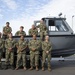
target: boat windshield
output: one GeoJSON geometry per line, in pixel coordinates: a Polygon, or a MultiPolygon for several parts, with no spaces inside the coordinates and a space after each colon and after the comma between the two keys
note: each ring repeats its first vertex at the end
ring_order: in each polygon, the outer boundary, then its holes
{"type": "Polygon", "coordinates": [[[67,29],[66,25],[63,20],[49,20],[49,31],[68,31],[68,27],[67,29]]]}

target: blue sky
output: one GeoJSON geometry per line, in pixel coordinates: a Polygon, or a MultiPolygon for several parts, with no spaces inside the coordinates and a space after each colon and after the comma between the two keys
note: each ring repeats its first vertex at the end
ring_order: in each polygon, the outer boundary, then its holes
{"type": "MultiPolygon", "coordinates": [[[[28,35],[28,31],[31,26],[32,25],[34,20],[40,20],[41,18],[47,16],[45,17],[49,16],[50,13],[50,16],[58,16],[59,13],[62,12],[64,17],[64,15],[66,15],[67,21],[70,25],[72,28],[72,15],[75,15],[75,0],[0,0],[0,30],[1,32],[4,25],[5,27],[5,24],[8,20],[10,23],[10,25],[12,28],[14,34],[18,29],[19,31],[19,28],[22,24],[24,27],[24,29],[28,35]]],[[[74,30],[75,32],[75,28],[74,26],[74,30]]],[[[75,21],[75,18],[74,19],[75,21]]],[[[75,22],[74,23],[75,25],[75,22]]]]}
{"type": "Polygon", "coordinates": [[[49,2],[51,0],[0,0],[0,8],[1,12],[0,10],[1,17],[0,15],[1,19],[0,17],[0,23],[3,25],[5,22],[15,18],[15,19],[20,18],[23,16],[28,17],[35,15],[36,15],[36,14],[40,9],[40,8],[49,2]]]}

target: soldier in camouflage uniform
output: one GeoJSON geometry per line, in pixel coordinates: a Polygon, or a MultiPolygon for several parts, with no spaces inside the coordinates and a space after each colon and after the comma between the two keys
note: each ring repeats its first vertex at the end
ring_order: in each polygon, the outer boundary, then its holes
{"type": "Polygon", "coordinates": [[[38,68],[39,64],[38,65],[39,57],[39,52],[40,44],[39,40],[36,39],[36,35],[33,35],[33,40],[30,41],[28,45],[30,50],[30,63],[31,67],[30,70],[33,70],[34,62],[35,62],[36,69],[38,72],[38,68]]]}
{"type": "Polygon", "coordinates": [[[29,35],[38,35],[38,31],[36,27],[35,28],[35,24],[34,26],[33,24],[31,29],[29,29],[29,35]]]}
{"type": "Polygon", "coordinates": [[[21,37],[16,46],[17,46],[17,60],[16,69],[17,71],[20,66],[20,64],[19,64],[22,57],[23,65],[24,70],[26,70],[26,53],[27,43],[24,39],[24,36],[21,36],[21,37]]]}
{"type": "Polygon", "coordinates": [[[10,60],[11,69],[14,69],[14,50],[16,42],[12,37],[12,33],[11,33],[7,35],[10,37],[5,41],[6,54],[6,68],[5,69],[9,68],[8,67],[9,58],[10,60]]]}
{"type": "Polygon", "coordinates": [[[21,26],[19,31],[16,32],[15,36],[22,36],[20,35],[26,36],[26,32],[22,30],[25,28],[22,26],[21,26]]]}
{"type": "Polygon", "coordinates": [[[12,29],[9,25],[11,24],[8,22],[6,22],[6,25],[3,29],[3,34],[2,38],[4,39],[8,38],[8,34],[12,32],[12,29]]]}
{"type": "Polygon", "coordinates": [[[36,27],[40,29],[40,39],[43,40],[45,38],[42,38],[48,34],[48,30],[44,22],[42,21],[44,20],[41,20],[39,25],[36,27]]]}
{"type": "Polygon", "coordinates": [[[51,71],[51,63],[50,65],[51,53],[52,47],[50,42],[49,41],[49,36],[45,36],[45,41],[42,42],[42,48],[43,52],[42,57],[43,58],[42,63],[42,68],[43,72],[45,69],[44,69],[46,57],[48,61],[48,70],[51,71]]]}
{"type": "Polygon", "coordinates": [[[1,65],[1,61],[3,49],[3,39],[1,37],[1,31],[0,34],[0,69],[2,69],[1,65]]]}

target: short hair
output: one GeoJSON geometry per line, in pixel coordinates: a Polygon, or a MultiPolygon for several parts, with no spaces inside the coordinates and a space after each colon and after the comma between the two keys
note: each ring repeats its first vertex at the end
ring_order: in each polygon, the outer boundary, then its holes
{"type": "Polygon", "coordinates": [[[8,22],[6,22],[6,24],[11,24],[8,22]]]}
{"type": "Polygon", "coordinates": [[[45,38],[50,36],[48,35],[46,35],[45,38]]]}
{"type": "Polygon", "coordinates": [[[22,26],[20,26],[20,28],[25,28],[22,26]]]}

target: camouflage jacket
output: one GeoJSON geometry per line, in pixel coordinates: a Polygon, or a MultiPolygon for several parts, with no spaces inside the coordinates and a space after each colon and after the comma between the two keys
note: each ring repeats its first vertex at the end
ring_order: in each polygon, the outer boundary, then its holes
{"type": "Polygon", "coordinates": [[[24,41],[20,40],[19,40],[16,45],[18,48],[17,53],[26,53],[27,41],[23,40],[24,41]],[[21,50],[22,50],[22,51],[21,52],[21,50]]]}
{"type": "Polygon", "coordinates": [[[3,29],[3,31],[6,35],[12,32],[12,28],[10,27],[6,27],[6,25],[3,29]]]}
{"type": "MultiPolygon", "coordinates": [[[[13,40],[7,39],[5,42],[5,46],[8,51],[8,48],[10,48],[14,49],[16,45],[16,41],[12,39],[13,40]]],[[[12,51],[13,51],[13,50],[12,49],[12,51]]]]}
{"type": "Polygon", "coordinates": [[[35,54],[39,54],[40,42],[39,40],[31,40],[28,44],[30,51],[30,53],[35,52],[35,54]],[[32,50],[34,47],[35,51],[32,50]]]}
{"type": "Polygon", "coordinates": [[[15,35],[16,36],[22,35],[26,36],[26,32],[25,31],[19,32],[21,31],[17,31],[15,35]]]}
{"type": "Polygon", "coordinates": [[[49,42],[44,41],[43,43],[42,41],[42,50],[45,51],[49,51],[49,53],[52,49],[51,43],[49,42]]]}
{"type": "Polygon", "coordinates": [[[45,31],[48,32],[48,30],[45,24],[40,24],[36,27],[40,29],[40,33],[41,32],[45,31]]]}
{"type": "Polygon", "coordinates": [[[29,29],[29,35],[38,35],[38,31],[35,27],[35,29],[30,28],[32,29],[29,29]]]}

